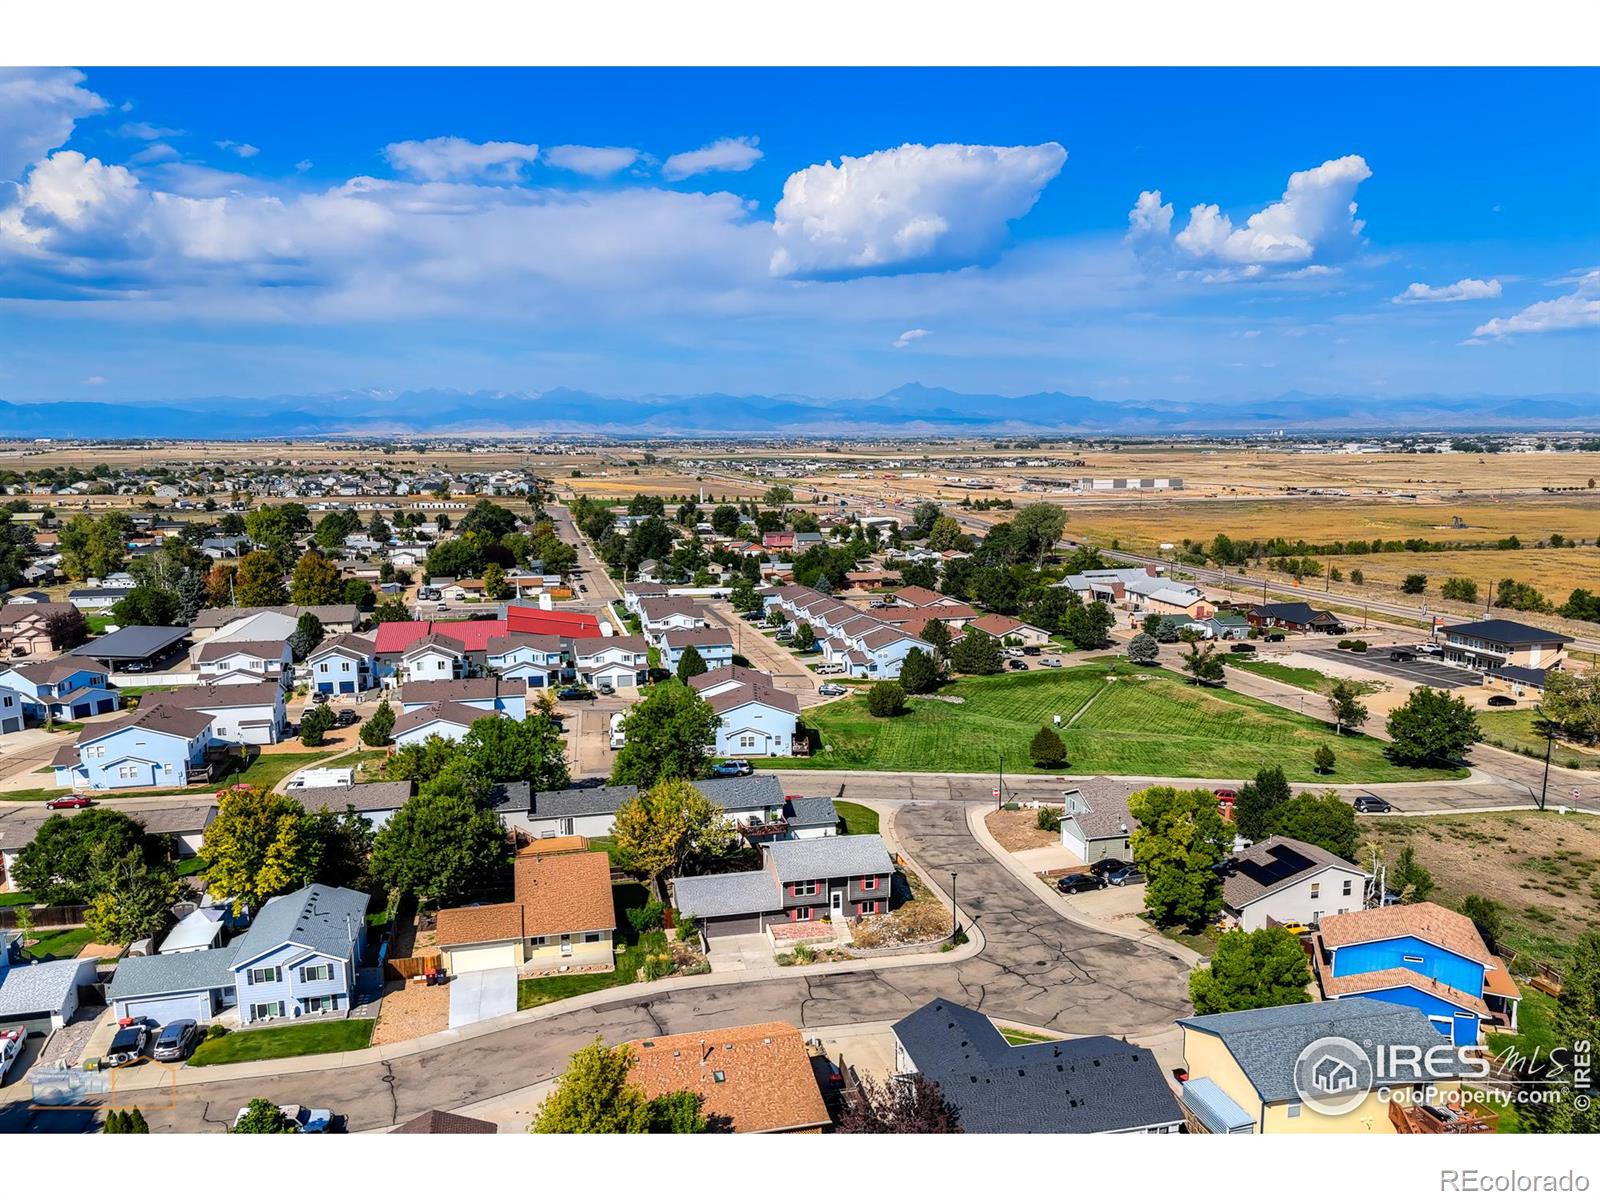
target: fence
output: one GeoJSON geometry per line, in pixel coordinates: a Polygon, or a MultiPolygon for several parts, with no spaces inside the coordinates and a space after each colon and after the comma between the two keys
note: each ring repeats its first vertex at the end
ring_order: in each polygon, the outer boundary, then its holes
{"type": "MultiPolygon", "coordinates": [[[[27,909],[32,919],[32,924],[35,929],[70,927],[83,925],[86,911],[85,905],[63,905],[59,906],[34,906],[27,909]]],[[[19,912],[23,906],[0,907],[0,929],[11,930],[19,928],[19,912]]]]}
{"type": "Polygon", "coordinates": [[[384,965],[388,978],[406,980],[439,968],[442,964],[441,956],[437,954],[387,959],[384,965]]]}

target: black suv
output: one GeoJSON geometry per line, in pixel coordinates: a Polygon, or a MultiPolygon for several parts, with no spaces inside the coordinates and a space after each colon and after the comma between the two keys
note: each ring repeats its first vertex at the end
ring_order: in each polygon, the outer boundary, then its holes
{"type": "Polygon", "coordinates": [[[346,727],[357,724],[359,720],[357,713],[351,709],[340,709],[336,715],[335,725],[339,727],[346,727]]]}

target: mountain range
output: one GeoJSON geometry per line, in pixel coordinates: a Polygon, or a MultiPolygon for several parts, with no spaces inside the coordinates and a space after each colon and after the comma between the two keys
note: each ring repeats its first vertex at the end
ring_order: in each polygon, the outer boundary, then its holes
{"type": "Polygon", "coordinates": [[[794,395],[736,395],[718,394],[613,396],[562,387],[546,391],[360,390],[253,398],[214,396],[164,402],[0,401],[0,437],[138,439],[422,435],[589,434],[643,437],[740,435],[765,436],[877,434],[1191,434],[1269,432],[1331,433],[1401,431],[1600,430],[1600,395],[1396,396],[1316,395],[1292,391],[1267,399],[1109,401],[1051,391],[1017,396],[964,393],[912,383],[874,397],[822,398],[794,395]]]}

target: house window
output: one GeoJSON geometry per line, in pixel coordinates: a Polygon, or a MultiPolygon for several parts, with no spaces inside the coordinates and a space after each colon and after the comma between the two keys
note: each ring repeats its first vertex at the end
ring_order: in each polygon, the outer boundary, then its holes
{"type": "Polygon", "coordinates": [[[1301,1106],[1298,1104],[1290,1104],[1287,1109],[1287,1116],[1290,1118],[1298,1118],[1301,1114],[1301,1106]]]}
{"type": "Polygon", "coordinates": [[[797,921],[803,921],[812,919],[814,911],[813,907],[797,907],[791,910],[791,919],[797,921]]]}
{"type": "Polygon", "coordinates": [[[876,891],[879,885],[877,877],[873,876],[861,878],[859,884],[860,890],[867,891],[876,891]]]}
{"type": "Polygon", "coordinates": [[[739,745],[741,749],[747,749],[754,748],[757,740],[751,735],[740,735],[739,745]]]}
{"type": "Polygon", "coordinates": [[[301,982],[305,983],[323,981],[331,981],[334,976],[332,964],[321,964],[302,967],[300,971],[301,982]]]}
{"type": "Polygon", "coordinates": [[[251,1021],[285,1016],[285,1002],[281,1000],[253,1003],[250,1008],[251,1021]]]}
{"type": "Polygon", "coordinates": [[[601,933],[597,932],[587,932],[584,936],[584,943],[591,944],[599,943],[602,939],[601,933]]]}
{"type": "Polygon", "coordinates": [[[1343,882],[1342,894],[1347,897],[1352,895],[1352,887],[1353,881],[1347,878],[1343,882]]]}
{"type": "Polygon", "coordinates": [[[877,914],[880,910],[879,901],[875,900],[857,902],[855,911],[859,914],[877,914]]]}
{"type": "Polygon", "coordinates": [[[318,664],[318,669],[319,673],[325,674],[329,673],[329,664],[325,661],[318,664]]]}
{"type": "Polygon", "coordinates": [[[1312,882],[1310,885],[1310,898],[1317,899],[1320,894],[1320,882],[1312,882]]]}
{"type": "Polygon", "coordinates": [[[249,983],[255,985],[274,983],[280,983],[282,979],[282,972],[280,967],[275,966],[264,968],[250,968],[249,973],[249,983]]]}
{"type": "Polygon", "coordinates": [[[529,939],[531,947],[542,947],[547,945],[548,939],[542,935],[529,939]]]}
{"type": "Polygon", "coordinates": [[[335,996],[308,997],[301,1003],[305,1013],[317,1013],[337,1011],[337,1001],[335,996]]]}
{"type": "Polygon", "coordinates": [[[820,882],[815,880],[793,884],[791,890],[791,895],[797,897],[807,897],[820,895],[821,887],[820,882]]]}

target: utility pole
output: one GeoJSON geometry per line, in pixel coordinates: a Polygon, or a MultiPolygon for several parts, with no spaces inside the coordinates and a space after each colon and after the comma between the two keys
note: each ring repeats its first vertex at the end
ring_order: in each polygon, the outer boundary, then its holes
{"type": "Polygon", "coordinates": [[[1547,743],[1541,788],[1538,803],[1539,811],[1544,812],[1546,805],[1546,798],[1553,745],[1553,729],[1542,710],[1542,706],[1536,705],[1535,710],[1541,720],[1545,725],[1547,743]]]}

